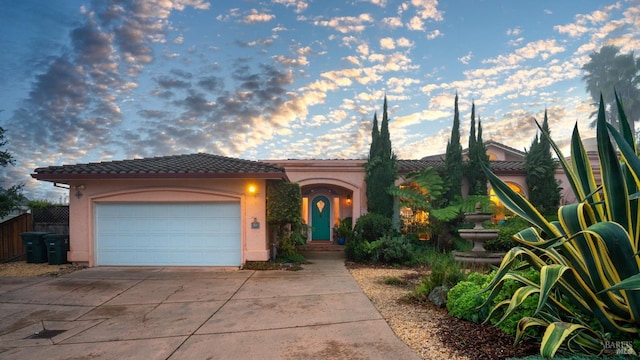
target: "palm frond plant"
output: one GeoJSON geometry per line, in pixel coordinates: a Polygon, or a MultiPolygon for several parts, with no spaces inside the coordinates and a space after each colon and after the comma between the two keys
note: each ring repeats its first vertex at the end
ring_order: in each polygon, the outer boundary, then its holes
{"type": "Polygon", "coordinates": [[[497,294],[505,280],[514,279],[522,284],[513,297],[498,304],[493,310],[506,309],[503,319],[513,312],[528,296],[540,295],[534,316],[521,319],[517,325],[516,343],[523,339],[529,328],[540,327],[546,329],[541,339],[540,354],[544,357],[553,357],[559,351],[575,353],[602,354],[612,334],[637,334],[640,327],[640,261],[638,257],[638,247],[640,239],[640,203],[638,199],[640,184],[640,161],[636,155],[634,137],[626,119],[621,102],[615,94],[622,127],[620,132],[606,122],[604,103],[600,101],[596,130],[597,149],[600,168],[600,180],[596,178],[576,126],[571,138],[571,162],[567,161],[555,143],[551,142],[579,202],[561,207],[558,211],[558,221],[549,221],[522,196],[514,191],[485,167],[490,183],[501,202],[514,213],[531,223],[531,227],[517,233],[514,237],[518,244],[505,255],[495,278],[488,286],[489,300],[497,294]],[[540,270],[540,283],[532,282],[514,273],[524,262],[528,266],[540,270]]]}
{"type": "MultiPolygon", "coordinates": [[[[474,212],[478,203],[480,204],[483,212],[495,212],[494,205],[487,195],[471,195],[450,203],[445,200],[445,194],[448,190],[443,178],[439,173],[441,170],[430,166],[422,170],[409,173],[406,177],[409,181],[409,185],[398,186],[394,185],[388,188],[388,193],[398,198],[401,205],[411,208],[413,213],[421,210],[429,215],[428,228],[430,235],[438,239],[445,233],[451,232],[450,227],[455,226],[462,220],[465,212],[474,212]]],[[[438,248],[447,248],[445,244],[437,244],[438,248]]]]}

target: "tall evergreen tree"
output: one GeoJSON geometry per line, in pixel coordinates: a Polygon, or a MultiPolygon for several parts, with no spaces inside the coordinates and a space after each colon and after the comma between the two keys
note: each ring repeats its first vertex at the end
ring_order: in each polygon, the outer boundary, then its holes
{"type": "Polygon", "coordinates": [[[481,165],[489,166],[489,162],[485,147],[482,138],[482,131],[481,122],[478,121],[477,133],[476,131],[475,114],[475,104],[472,103],[471,122],[469,141],[467,166],[466,171],[466,175],[469,185],[469,195],[487,195],[487,180],[481,165]]]}
{"type": "Polygon", "coordinates": [[[387,111],[387,99],[385,95],[383,110],[383,117],[379,134],[377,140],[375,137],[377,133],[377,117],[374,115],[374,126],[372,130],[372,142],[370,150],[370,156],[365,166],[366,172],[365,177],[365,181],[367,188],[367,196],[368,212],[380,214],[392,220],[394,212],[394,198],[389,192],[390,187],[394,185],[397,174],[396,155],[393,153],[390,139],[389,122],[387,111]]]}
{"type": "Polygon", "coordinates": [[[373,124],[371,134],[371,139],[372,137],[369,155],[369,159],[373,159],[376,155],[379,149],[380,133],[378,125],[377,114],[377,112],[374,112],[373,124]]]}
{"type": "Polygon", "coordinates": [[[453,202],[461,197],[461,192],[463,172],[462,157],[462,147],[460,141],[460,124],[458,104],[458,96],[456,92],[454,103],[454,116],[452,129],[450,138],[448,142],[445,155],[444,168],[446,173],[444,175],[448,189],[445,195],[448,203],[453,202]]]}
{"type": "Polygon", "coordinates": [[[383,118],[381,123],[380,136],[380,143],[379,145],[380,149],[380,153],[384,161],[391,159],[393,155],[390,137],[389,126],[389,121],[387,111],[387,98],[385,95],[383,106],[383,118]]]}
{"type": "Polygon", "coordinates": [[[475,147],[476,137],[475,113],[475,105],[472,101],[472,106],[470,122],[470,133],[468,141],[468,149],[470,150],[475,147]]]}
{"type": "MultiPolygon", "coordinates": [[[[488,153],[482,137],[482,124],[480,118],[478,118],[478,125],[476,145],[477,151],[476,151],[478,158],[479,163],[483,165],[488,168],[490,166],[490,162],[488,153]]],[[[487,195],[487,182],[488,180],[486,175],[480,166],[476,179],[477,189],[475,193],[479,195],[487,195]]]]}
{"type": "Polygon", "coordinates": [[[468,142],[467,153],[467,160],[464,165],[465,169],[464,174],[467,180],[469,188],[469,195],[474,194],[476,182],[476,162],[475,155],[476,145],[475,147],[476,139],[475,110],[475,105],[472,101],[472,106],[470,120],[470,126],[468,142]]]}
{"type": "Polygon", "coordinates": [[[372,213],[377,209],[376,198],[377,189],[375,185],[375,175],[377,175],[375,170],[381,160],[379,154],[380,131],[379,130],[377,116],[377,111],[374,115],[371,133],[371,141],[369,153],[369,157],[365,166],[366,173],[365,174],[366,191],[367,201],[367,211],[372,213]]]}
{"type": "Polygon", "coordinates": [[[553,158],[551,154],[551,145],[548,138],[549,130],[547,111],[545,110],[544,120],[542,126],[542,132],[539,138],[537,133],[529,149],[525,156],[524,164],[529,197],[529,201],[545,215],[555,215],[559,206],[560,200],[560,188],[555,177],[555,170],[558,164],[553,158]]]}

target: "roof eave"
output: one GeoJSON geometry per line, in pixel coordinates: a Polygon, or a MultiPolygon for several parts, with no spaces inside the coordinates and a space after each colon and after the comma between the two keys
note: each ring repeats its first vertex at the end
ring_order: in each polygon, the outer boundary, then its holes
{"type": "Polygon", "coordinates": [[[155,174],[143,173],[105,174],[100,173],[96,174],[49,174],[45,173],[41,174],[37,173],[31,174],[31,177],[38,180],[66,184],[73,181],[84,180],[114,180],[123,179],[127,180],[132,179],[251,179],[280,180],[289,181],[285,172],[278,172],[276,173],[153,173],[155,174]]]}

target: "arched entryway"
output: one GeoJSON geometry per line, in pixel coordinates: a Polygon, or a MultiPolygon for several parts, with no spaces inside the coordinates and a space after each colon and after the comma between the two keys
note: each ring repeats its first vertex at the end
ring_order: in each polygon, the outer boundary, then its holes
{"type": "Polygon", "coordinates": [[[354,214],[353,207],[354,192],[343,187],[327,184],[314,184],[301,186],[302,194],[302,219],[309,227],[307,242],[322,242],[329,241],[333,242],[337,241],[336,234],[334,230],[344,218],[353,218],[354,214]]]}
{"type": "Polygon", "coordinates": [[[281,160],[273,163],[285,169],[289,181],[297,183],[301,186],[302,203],[301,214],[302,220],[308,227],[307,242],[313,242],[338,241],[332,229],[347,218],[351,218],[353,225],[362,213],[366,212],[365,179],[364,165],[367,160],[281,160]],[[325,222],[321,231],[313,219],[314,211],[318,211],[316,198],[321,196],[325,198],[324,202],[327,207],[329,224],[329,236],[326,235],[327,226],[325,222]]]}
{"type": "Polygon", "coordinates": [[[322,196],[317,196],[312,200],[311,213],[312,240],[331,240],[331,204],[328,198],[321,195],[322,196]]]}

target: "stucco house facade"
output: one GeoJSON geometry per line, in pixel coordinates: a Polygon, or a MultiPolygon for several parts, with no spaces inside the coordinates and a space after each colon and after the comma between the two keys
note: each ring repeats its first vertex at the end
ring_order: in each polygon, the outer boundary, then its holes
{"type": "MultiPolygon", "coordinates": [[[[334,238],[333,229],[340,219],[351,217],[354,223],[367,209],[364,160],[351,159],[317,160],[275,160],[253,161],[199,153],[195,154],[36,168],[32,177],[68,189],[70,202],[70,250],[67,257],[69,261],[95,266],[241,266],[247,261],[267,261],[270,257],[270,241],[266,218],[266,189],[268,181],[289,181],[300,184],[303,199],[302,218],[310,227],[307,242],[327,242],[334,238]]],[[[492,171],[522,194],[527,196],[523,164],[524,153],[504,145],[490,141],[485,144],[490,157],[492,171]]],[[[398,160],[399,184],[405,183],[407,173],[443,163],[443,154],[416,160],[398,160]]],[[[569,189],[563,189],[564,203],[572,201],[569,189]]],[[[560,169],[556,176],[561,184],[567,180],[560,169]]],[[[463,184],[462,194],[468,193],[467,184],[463,184]]]]}
{"type": "Polygon", "coordinates": [[[69,188],[70,222],[69,226],[70,248],[67,260],[92,266],[111,265],[142,266],[239,266],[250,260],[260,261],[268,260],[270,255],[266,227],[266,183],[270,180],[288,180],[283,169],[264,163],[204,154],[183,155],[86,164],[55,166],[36,169],[32,177],[69,188]]]}

